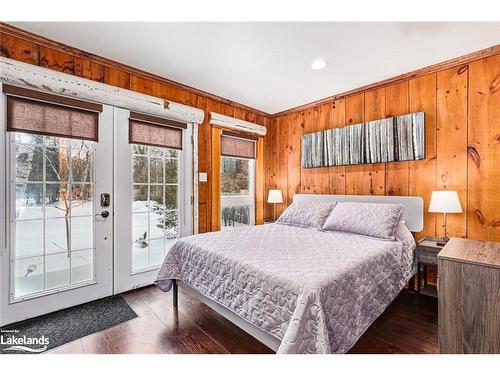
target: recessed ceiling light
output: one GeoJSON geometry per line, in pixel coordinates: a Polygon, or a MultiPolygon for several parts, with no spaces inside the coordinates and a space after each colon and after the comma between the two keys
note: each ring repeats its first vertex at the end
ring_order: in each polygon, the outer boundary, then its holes
{"type": "Polygon", "coordinates": [[[320,58],[316,59],[315,59],[311,65],[311,68],[314,70],[319,70],[323,69],[327,66],[327,62],[324,60],[320,58]]]}

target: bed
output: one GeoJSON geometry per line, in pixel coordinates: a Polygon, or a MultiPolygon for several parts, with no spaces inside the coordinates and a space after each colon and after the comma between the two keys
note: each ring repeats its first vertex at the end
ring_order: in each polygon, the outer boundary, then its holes
{"type": "Polygon", "coordinates": [[[370,325],[394,299],[416,271],[415,242],[411,233],[422,230],[423,203],[420,197],[389,197],[314,195],[294,195],[294,202],[331,202],[347,201],[403,204],[406,209],[397,228],[394,242],[368,236],[337,231],[329,231],[278,224],[270,224],[195,235],[181,239],[169,250],[155,282],[163,291],[176,290],[178,285],[194,295],[249,333],[279,353],[346,353],[370,325]]]}

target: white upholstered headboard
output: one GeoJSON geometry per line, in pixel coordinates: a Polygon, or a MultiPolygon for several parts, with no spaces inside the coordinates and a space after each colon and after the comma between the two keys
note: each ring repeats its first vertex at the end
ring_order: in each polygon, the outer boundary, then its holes
{"type": "Polygon", "coordinates": [[[295,194],[293,198],[294,202],[358,202],[385,203],[399,203],[404,205],[406,209],[401,220],[403,220],[411,232],[419,232],[423,230],[423,200],[421,197],[413,196],[384,196],[362,195],[334,195],[312,194],[295,194]]]}

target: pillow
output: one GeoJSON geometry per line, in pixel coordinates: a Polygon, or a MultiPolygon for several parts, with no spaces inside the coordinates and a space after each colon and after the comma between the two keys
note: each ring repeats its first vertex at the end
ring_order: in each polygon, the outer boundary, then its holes
{"type": "Polygon", "coordinates": [[[331,211],[335,206],[337,202],[302,202],[298,203],[296,202],[291,204],[282,214],[277,220],[276,223],[301,227],[305,228],[312,227],[321,228],[331,211]]]}
{"type": "Polygon", "coordinates": [[[339,202],[332,211],[322,228],[324,230],[349,232],[394,241],[396,229],[405,207],[401,204],[364,203],[362,202],[339,202]]]}
{"type": "Polygon", "coordinates": [[[412,251],[416,248],[416,245],[415,240],[412,234],[406,225],[404,221],[399,221],[399,222],[396,228],[395,235],[396,240],[399,241],[404,244],[404,247],[412,251]]]}

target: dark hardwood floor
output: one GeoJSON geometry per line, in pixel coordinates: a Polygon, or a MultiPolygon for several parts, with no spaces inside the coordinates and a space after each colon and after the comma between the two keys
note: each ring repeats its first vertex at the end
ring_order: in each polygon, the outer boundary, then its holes
{"type": "MultiPolygon", "coordinates": [[[[80,339],[54,349],[49,353],[81,353],[198,353],[274,353],[271,350],[214,311],[179,288],[179,307],[176,313],[172,306],[172,293],[163,293],[156,287],[152,286],[125,293],[123,297],[137,313],[139,317],[111,328],[80,339]]],[[[349,353],[437,353],[437,300],[424,296],[419,300],[414,294],[404,291],[369,328],[349,353]]]]}

